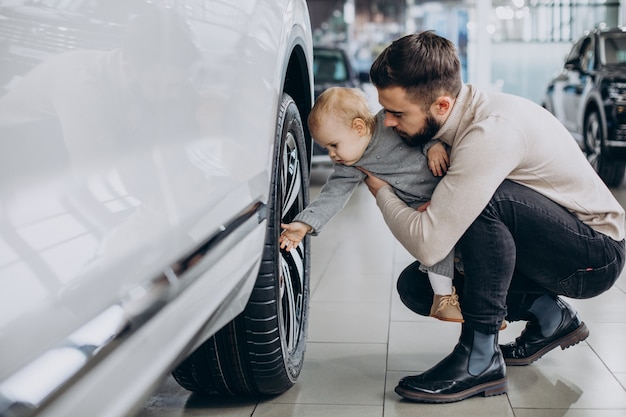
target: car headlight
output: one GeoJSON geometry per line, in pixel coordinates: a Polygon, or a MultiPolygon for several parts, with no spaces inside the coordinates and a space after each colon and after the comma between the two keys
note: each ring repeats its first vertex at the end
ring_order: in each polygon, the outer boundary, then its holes
{"type": "Polygon", "coordinates": [[[615,100],[620,101],[626,101],[626,83],[613,83],[609,85],[608,89],[609,97],[615,100]]]}

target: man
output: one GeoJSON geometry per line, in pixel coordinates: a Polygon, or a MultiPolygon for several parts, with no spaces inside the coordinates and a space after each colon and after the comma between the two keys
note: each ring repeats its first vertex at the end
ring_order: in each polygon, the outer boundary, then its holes
{"type": "Polygon", "coordinates": [[[370,175],[366,181],[393,234],[419,260],[403,271],[398,281],[398,290],[404,303],[418,314],[428,315],[432,297],[426,277],[419,270],[419,262],[430,266],[445,256],[457,243],[463,258],[464,276],[457,276],[455,284],[461,293],[461,305],[465,320],[458,343],[450,355],[423,374],[402,378],[395,392],[409,400],[440,403],[458,401],[476,395],[497,395],[507,392],[506,365],[528,365],[559,345],[566,348],[587,338],[589,331],[574,309],[559,297],[586,298],[598,295],[611,287],[624,267],[624,211],[592,168],[565,128],[543,108],[525,99],[501,93],[485,93],[461,81],[459,60],[453,44],[430,31],[399,38],[385,49],[372,65],[370,76],[378,91],[379,101],[386,113],[385,124],[394,128],[409,143],[419,144],[436,137],[451,147],[449,170],[434,191],[430,205],[423,213],[407,207],[386,183],[370,175]],[[510,321],[523,320],[528,322],[524,331],[513,343],[498,346],[498,329],[505,318],[510,321]]]}

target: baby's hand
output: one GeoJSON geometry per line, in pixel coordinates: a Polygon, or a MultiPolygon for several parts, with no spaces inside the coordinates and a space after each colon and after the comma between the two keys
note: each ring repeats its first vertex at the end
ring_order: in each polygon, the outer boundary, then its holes
{"type": "Polygon", "coordinates": [[[437,143],[432,146],[428,151],[428,165],[433,175],[438,176],[443,176],[447,171],[449,163],[449,157],[444,145],[441,143],[437,143]]]}
{"type": "Polygon", "coordinates": [[[298,221],[287,224],[281,224],[282,232],[279,239],[280,249],[285,249],[288,251],[298,246],[307,233],[311,230],[310,226],[304,223],[298,221]]]}
{"type": "Polygon", "coordinates": [[[417,211],[422,212],[426,211],[427,207],[430,205],[430,201],[427,201],[427,202],[423,204],[418,207],[417,206],[417,211]]]}

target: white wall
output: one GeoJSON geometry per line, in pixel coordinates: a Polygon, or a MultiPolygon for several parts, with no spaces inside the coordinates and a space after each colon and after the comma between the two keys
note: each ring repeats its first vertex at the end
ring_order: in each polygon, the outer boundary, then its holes
{"type": "Polygon", "coordinates": [[[552,76],[559,72],[563,65],[565,55],[569,52],[572,42],[556,43],[505,42],[507,43],[492,43],[492,47],[491,66],[492,83],[498,85],[502,91],[522,96],[541,104],[546,85],[552,76]]]}

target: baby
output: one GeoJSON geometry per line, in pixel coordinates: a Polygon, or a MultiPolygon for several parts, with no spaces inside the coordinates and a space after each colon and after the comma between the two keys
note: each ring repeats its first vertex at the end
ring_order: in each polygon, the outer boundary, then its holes
{"type": "MultiPolygon", "coordinates": [[[[319,96],[308,118],[308,125],[314,140],[327,150],[334,163],[333,171],[322,188],[317,198],[295,217],[292,223],[281,225],[283,231],[280,238],[280,248],[290,250],[297,246],[308,232],[316,236],[325,224],[343,208],[356,188],[367,176],[356,167],[363,168],[392,185],[397,195],[410,206],[419,210],[425,211],[433,191],[441,176],[446,173],[449,160],[447,150],[441,142],[434,140],[423,146],[409,147],[393,129],[384,126],[384,110],[375,115],[371,112],[366,98],[360,90],[340,87],[334,87],[326,90],[319,96]]],[[[452,284],[454,269],[454,250],[441,261],[430,267],[424,267],[434,292],[434,298],[430,315],[443,321],[463,322],[463,318],[455,289],[452,284]]]]}

